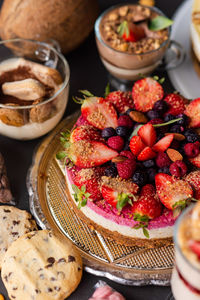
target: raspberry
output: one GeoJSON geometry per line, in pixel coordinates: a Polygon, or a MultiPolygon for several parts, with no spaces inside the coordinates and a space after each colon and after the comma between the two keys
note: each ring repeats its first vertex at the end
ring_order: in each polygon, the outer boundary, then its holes
{"type": "Polygon", "coordinates": [[[117,166],[118,174],[121,178],[126,179],[127,179],[131,178],[134,172],[136,167],[136,163],[134,159],[129,159],[128,157],[128,159],[120,163],[117,163],[117,166]]]}
{"type": "Polygon", "coordinates": [[[134,156],[132,152],[130,151],[124,150],[120,152],[120,155],[124,156],[130,159],[134,159],[134,156]]]}
{"type": "Polygon", "coordinates": [[[200,152],[200,144],[198,141],[194,143],[187,143],[184,147],[184,151],[186,155],[190,158],[193,158],[197,156],[200,152]]]}
{"type": "Polygon", "coordinates": [[[170,165],[169,169],[172,176],[173,175],[177,177],[183,177],[187,172],[187,168],[186,164],[182,161],[180,160],[178,160],[176,161],[170,165]]]}
{"type": "Polygon", "coordinates": [[[120,136],[112,136],[114,137],[110,137],[107,142],[108,146],[113,149],[117,151],[121,151],[124,146],[124,139],[120,136]]]}
{"type": "Polygon", "coordinates": [[[130,128],[134,127],[133,126],[133,122],[131,118],[127,115],[121,115],[118,119],[118,126],[124,126],[130,128]]]}
{"type": "Polygon", "coordinates": [[[151,125],[158,124],[164,123],[163,122],[163,120],[159,118],[156,118],[151,120],[147,123],[153,124],[151,125]]]}
{"type": "Polygon", "coordinates": [[[158,154],[156,158],[156,163],[159,168],[162,168],[170,165],[171,163],[171,161],[167,154],[164,152],[158,152],[158,154]]]}

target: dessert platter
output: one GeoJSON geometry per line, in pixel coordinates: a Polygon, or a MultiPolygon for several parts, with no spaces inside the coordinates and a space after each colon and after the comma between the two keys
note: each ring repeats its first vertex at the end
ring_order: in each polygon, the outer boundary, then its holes
{"type": "Polygon", "coordinates": [[[200,124],[198,118],[200,103],[199,99],[190,102],[179,94],[165,94],[161,83],[154,79],[149,77],[134,82],[132,92],[108,91],[105,97],[96,97],[86,90],[82,91],[82,97],[74,98],[81,104],[81,116],[76,114],[64,120],[37,150],[28,178],[28,187],[31,198],[31,210],[42,228],[50,225],[58,229],[74,242],[81,252],[85,262],[85,268],[90,272],[108,277],[125,284],[168,284],[173,264],[173,257],[172,234],[174,224],[181,211],[194,200],[199,199],[199,166],[200,148],[198,128],[200,124]]]}

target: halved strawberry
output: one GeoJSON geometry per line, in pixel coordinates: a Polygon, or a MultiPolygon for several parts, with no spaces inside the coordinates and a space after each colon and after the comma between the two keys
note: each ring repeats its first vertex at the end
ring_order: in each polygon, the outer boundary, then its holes
{"type": "Polygon", "coordinates": [[[100,142],[96,141],[79,140],[79,141],[70,144],[69,148],[67,150],[66,148],[67,154],[67,155],[72,162],[77,166],[81,167],[82,168],[88,168],[101,165],[115,157],[118,156],[118,152],[108,147],[104,144],[100,142]]]}
{"type": "Polygon", "coordinates": [[[200,154],[197,155],[197,156],[193,158],[189,158],[189,161],[195,166],[199,168],[200,168],[200,154]]]}
{"type": "Polygon", "coordinates": [[[138,201],[134,202],[132,208],[132,209],[134,220],[138,222],[134,227],[136,229],[142,228],[143,230],[144,235],[148,238],[149,238],[149,233],[147,229],[148,225],[150,219],[153,219],[160,216],[162,211],[162,205],[158,198],[156,196],[155,190],[153,186],[149,184],[143,186],[138,200],[138,201]]]}
{"type": "Polygon", "coordinates": [[[144,125],[139,129],[138,134],[141,138],[144,144],[150,147],[151,147],[155,144],[157,136],[156,138],[156,132],[152,124],[147,123],[147,124],[144,125]]]}
{"type": "Polygon", "coordinates": [[[163,152],[167,149],[168,149],[173,140],[174,135],[172,134],[170,134],[164,137],[155,144],[152,148],[152,150],[156,151],[157,152],[163,152]]]}
{"type": "Polygon", "coordinates": [[[118,126],[117,117],[117,113],[113,106],[110,102],[105,100],[104,98],[96,97],[89,97],[84,100],[84,101],[81,107],[81,111],[84,118],[93,126],[101,130],[107,127],[111,127],[115,128],[118,126]]]}
{"type": "Polygon", "coordinates": [[[77,127],[71,132],[70,137],[70,142],[72,143],[81,140],[85,140],[92,141],[90,140],[99,141],[104,141],[101,135],[100,131],[92,126],[88,125],[82,125],[77,127]]]}
{"type": "Polygon", "coordinates": [[[113,91],[107,95],[106,100],[107,100],[113,104],[116,109],[119,113],[123,113],[127,111],[130,108],[134,108],[134,103],[132,97],[131,92],[115,91],[113,91]]]}
{"type": "Polygon", "coordinates": [[[169,108],[166,113],[166,114],[170,114],[175,116],[180,114],[184,113],[185,107],[185,102],[183,97],[177,94],[171,93],[172,94],[168,94],[164,99],[164,101],[168,103],[169,108]]]}
{"type": "Polygon", "coordinates": [[[133,136],[130,141],[130,142],[129,146],[132,153],[136,156],[145,148],[145,144],[142,141],[141,137],[139,136],[133,136]]]}
{"type": "Polygon", "coordinates": [[[190,119],[190,123],[189,125],[190,127],[194,127],[195,128],[200,127],[200,98],[198,98],[196,99],[191,102],[190,103],[186,108],[185,113],[190,119]]]}
{"type": "Polygon", "coordinates": [[[131,22],[124,21],[118,26],[117,31],[118,31],[120,36],[126,41],[136,42],[145,37],[145,32],[143,28],[142,27],[131,22]]]}
{"type": "Polygon", "coordinates": [[[200,200],[200,170],[195,171],[191,172],[185,177],[185,179],[192,187],[194,191],[194,198],[198,200],[200,200]]]}
{"type": "Polygon", "coordinates": [[[111,205],[116,208],[120,211],[124,206],[128,204],[128,203],[132,205],[132,203],[135,197],[134,195],[138,192],[139,187],[130,180],[122,180],[118,177],[114,178],[103,176],[102,179],[102,186],[101,190],[103,198],[111,205]]]}
{"type": "Polygon", "coordinates": [[[200,257],[200,241],[193,240],[189,240],[189,241],[188,245],[191,250],[198,256],[199,259],[200,257]]]}
{"type": "Polygon", "coordinates": [[[147,147],[144,148],[137,157],[137,158],[139,161],[143,161],[151,159],[155,157],[156,155],[156,154],[151,148],[147,146],[147,147]]]}
{"type": "Polygon", "coordinates": [[[161,215],[162,209],[162,205],[158,198],[156,198],[156,196],[155,189],[150,185],[146,185],[142,188],[138,201],[134,202],[132,208],[132,212],[137,215],[138,222],[139,221],[138,217],[141,216],[146,216],[148,220],[149,219],[153,219],[161,215]],[[153,191],[154,189],[154,193],[153,191]]]}
{"type": "Polygon", "coordinates": [[[152,109],[154,104],[154,103],[163,98],[164,92],[162,86],[155,80],[152,78],[148,77],[139,80],[135,82],[133,86],[132,93],[133,101],[134,99],[135,108],[140,111],[145,112],[152,109]]]}
{"type": "Polygon", "coordinates": [[[158,173],[155,177],[156,190],[161,202],[169,209],[172,210],[178,207],[183,208],[185,207],[188,201],[190,201],[189,198],[191,198],[193,194],[193,192],[192,188],[189,183],[183,180],[179,180],[167,174],[163,173],[158,173]]]}

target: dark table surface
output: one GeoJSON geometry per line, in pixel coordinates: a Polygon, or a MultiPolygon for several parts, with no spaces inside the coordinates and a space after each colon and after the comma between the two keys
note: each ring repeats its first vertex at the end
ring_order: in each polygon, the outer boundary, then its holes
{"type": "MultiPolygon", "coordinates": [[[[93,32],[90,35],[80,47],[69,54],[66,57],[69,63],[71,72],[70,85],[70,94],[68,106],[65,115],[66,116],[79,108],[72,100],[72,95],[76,95],[79,89],[86,89],[97,95],[103,95],[105,87],[108,81],[107,73],[100,60],[98,55],[93,32]]],[[[38,144],[42,142],[42,138],[30,141],[19,141],[0,136],[0,149],[5,159],[12,191],[17,201],[17,207],[20,208],[29,210],[29,198],[26,186],[26,177],[29,166],[30,167],[34,150],[38,144]]],[[[105,281],[112,287],[123,294],[127,300],[141,300],[139,299],[163,300],[167,299],[170,292],[170,287],[149,286],[137,287],[124,286],[111,281],[107,279],[94,276],[85,272],[84,271],[81,283],[77,289],[68,299],[73,300],[87,300],[92,294],[94,290],[93,287],[100,279],[105,281]]],[[[156,6],[160,8],[167,16],[172,17],[177,7],[184,1],[180,0],[156,0],[156,6]]],[[[125,3],[125,0],[99,0],[100,8],[100,12],[110,6],[121,2],[125,3]]],[[[160,76],[165,76],[164,88],[168,91],[173,91],[173,86],[170,82],[165,72],[161,73],[156,72],[160,76]]],[[[8,299],[7,293],[0,279],[0,292],[8,299]]]]}

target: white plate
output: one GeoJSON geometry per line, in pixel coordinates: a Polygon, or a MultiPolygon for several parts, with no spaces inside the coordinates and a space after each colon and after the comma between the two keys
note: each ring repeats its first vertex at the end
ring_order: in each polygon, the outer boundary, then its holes
{"type": "Polygon", "coordinates": [[[175,13],[173,19],[174,19],[174,23],[172,27],[171,39],[172,39],[180,43],[184,47],[186,54],[186,58],[184,62],[178,67],[169,71],[168,72],[169,77],[174,87],[178,91],[187,98],[192,99],[200,97],[200,76],[196,72],[194,68],[194,63],[191,56],[191,52],[190,29],[191,11],[193,0],[187,0],[181,5],[175,13]]]}

